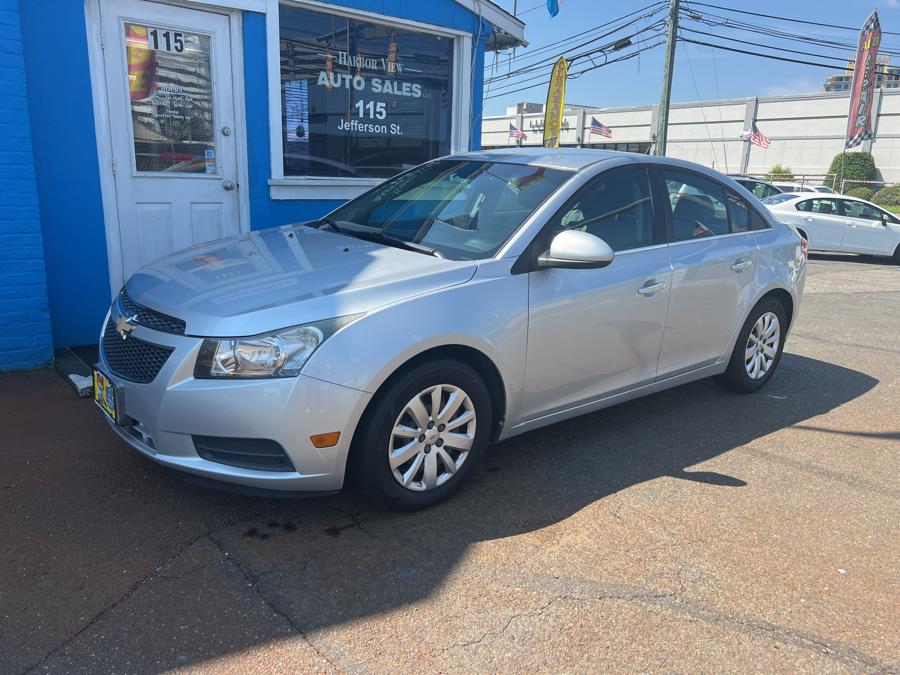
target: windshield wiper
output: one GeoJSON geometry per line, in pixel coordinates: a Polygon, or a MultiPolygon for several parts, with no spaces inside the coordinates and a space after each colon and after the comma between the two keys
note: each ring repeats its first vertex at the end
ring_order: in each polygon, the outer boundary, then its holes
{"type": "Polygon", "coordinates": [[[422,244],[393,237],[386,235],[378,228],[350,223],[339,225],[332,219],[325,217],[315,222],[328,227],[341,234],[408,250],[427,254],[440,258],[444,258],[443,254],[437,250],[422,244]]]}
{"type": "Polygon", "coordinates": [[[409,250],[428,254],[440,258],[444,258],[443,254],[439,251],[435,249],[419,243],[400,239],[381,234],[377,236],[377,241],[383,242],[389,245],[394,245],[409,250]]]}

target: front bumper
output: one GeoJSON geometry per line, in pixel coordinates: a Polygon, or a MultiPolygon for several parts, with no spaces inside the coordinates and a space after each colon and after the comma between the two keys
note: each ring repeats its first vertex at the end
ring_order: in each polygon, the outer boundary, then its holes
{"type": "Polygon", "coordinates": [[[162,465],[214,480],[261,489],[308,492],[337,490],[342,487],[346,462],[354,430],[372,394],[305,376],[254,380],[219,380],[193,379],[193,369],[203,339],[160,332],[139,325],[132,334],[135,338],[172,348],[172,353],[154,379],[146,384],[131,382],[113,373],[101,352],[101,366],[120,393],[119,401],[126,418],[121,426],[109,420],[114,431],[133,448],[162,465]],[[242,468],[204,459],[198,454],[193,438],[197,436],[248,439],[270,439],[283,447],[295,470],[271,471],[242,468]],[[318,449],[311,444],[310,435],[340,431],[339,443],[334,447],[318,449]]]}

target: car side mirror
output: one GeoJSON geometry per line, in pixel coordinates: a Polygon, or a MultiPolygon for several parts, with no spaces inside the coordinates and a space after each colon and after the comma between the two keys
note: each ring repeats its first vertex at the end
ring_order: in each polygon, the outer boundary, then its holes
{"type": "Polygon", "coordinates": [[[882,214],[880,220],[882,225],[885,226],[892,222],[891,217],[886,214],[882,214]]]}
{"type": "Polygon", "coordinates": [[[608,266],[614,259],[615,253],[605,241],[594,235],[579,230],[567,230],[556,234],[551,243],[549,250],[538,258],[538,267],[543,268],[561,268],[594,269],[608,266]]]}

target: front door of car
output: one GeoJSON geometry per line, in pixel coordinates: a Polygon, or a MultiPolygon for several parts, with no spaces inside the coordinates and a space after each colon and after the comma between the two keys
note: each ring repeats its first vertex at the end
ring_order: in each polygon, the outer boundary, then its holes
{"type": "Polygon", "coordinates": [[[867,253],[886,255],[892,255],[895,247],[893,230],[884,223],[883,218],[888,214],[884,214],[879,210],[863,202],[848,200],[839,200],[846,226],[843,242],[843,250],[850,252],[867,253]]]}
{"type": "Polygon", "coordinates": [[[798,214],[796,225],[808,235],[811,249],[823,251],[841,251],[844,237],[847,226],[844,218],[841,214],[838,200],[830,198],[812,198],[798,203],[796,207],[798,214]]]}
{"type": "Polygon", "coordinates": [[[752,282],[758,262],[758,248],[751,232],[749,206],[743,198],[726,190],[718,182],[691,172],[662,169],[657,174],[668,197],[669,253],[673,272],[667,324],[659,362],[659,379],[672,376],[714,363],[721,357],[748,310],[752,292],[752,282]]]}
{"type": "Polygon", "coordinates": [[[545,252],[554,234],[566,229],[579,229],[603,238],[617,253],[611,265],[600,269],[537,269],[529,273],[529,320],[526,371],[521,413],[524,421],[654,380],[666,317],[671,274],[666,247],[661,244],[662,228],[654,224],[654,210],[647,171],[640,167],[609,171],[590,181],[552,218],[532,247],[545,252]]]}

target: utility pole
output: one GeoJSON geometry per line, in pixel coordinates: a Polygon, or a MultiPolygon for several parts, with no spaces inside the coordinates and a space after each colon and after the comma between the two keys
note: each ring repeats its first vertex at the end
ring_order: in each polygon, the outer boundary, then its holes
{"type": "Polygon", "coordinates": [[[663,75],[662,91],[659,106],[659,112],[656,133],[654,154],[658,156],[666,155],[667,129],[671,96],[672,80],[676,47],[680,0],[670,0],[666,48],[663,75]]]}

